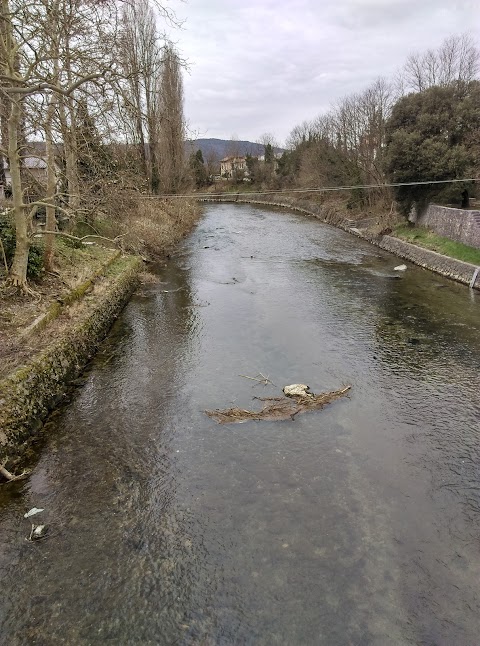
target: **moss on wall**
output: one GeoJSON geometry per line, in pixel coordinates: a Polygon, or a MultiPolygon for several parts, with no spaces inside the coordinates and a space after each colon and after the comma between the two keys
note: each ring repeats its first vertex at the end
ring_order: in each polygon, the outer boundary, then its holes
{"type": "Polygon", "coordinates": [[[126,303],[137,283],[142,262],[134,256],[119,259],[108,267],[106,274],[108,285],[99,299],[94,300],[82,317],[73,321],[60,338],[36,356],[26,365],[19,368],[0,383],[0,462],[8,456],[10,465],[18,462],[25,454],[42,425],[42,421],[48,413],[63,397],[69,381],[77,376],[93,354],[126,303]]]}

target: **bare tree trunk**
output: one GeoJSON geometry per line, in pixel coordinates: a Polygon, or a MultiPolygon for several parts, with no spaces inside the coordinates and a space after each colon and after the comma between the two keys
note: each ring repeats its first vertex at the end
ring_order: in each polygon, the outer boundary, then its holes
{"type": "Polygon", "coordinates": [[[22,116],[21,99],[13,98],[11,102],[11,111],[8,123],[8,149],[12,188],[13,209],[16,233],[16,244],[14,257],[9,276],[9,281],[18,288],[25,290],[27,285],[26,281],[29,249],[30,243],[27,228],[26,207],[23,203],[23,197],[21,175],[21,165],[18,147],[18,139],[22,116]]]}
{"type": "MultiPolygon", "coordinates": [[[[0,123],[1,143],[4,149],[8,149],[8,118],[10,102],[7,96],[4,94],[0,96],[0,123]]],[[[6,183],[5,164],[6,160],[5,156],[0,154],[0,183],[5,189],[6,183]]]]}
{"type": "MultiPolygon", "coordinates": [[[[47,188],[46,199],[47,203],[46,212],[46,231],[56,231],[56,226],[55,204],[56,184],[55,161],[55,151],[53,137],[53,121],[55,113],[57,100],[56,95],[52,94],[49,99],[45,124],[46,150],[47,172],[47,188]]],[[[45,234],[44,266],[46,271],[52,271],[54,258],[54,234],[45,234]]]]}
{"type": "Polygon", "coordinates": [[[19,151],[19,139],[23,116],[21,95],[10,96],[8,90],[15,87],[20,79],[18,71],[18,47],[13,34],[12,17],[9,0],[1,0],[1,46],[2,56],[1,67],[6,80],[2,89],[4,97],[4,106],[8,106],[9,112],[7,119],[7,132],[1,134],[8,139],[8,154],[12,186],[13,211],[16,234],[16,245],[13,262],[11,266],[8,278],[9,282],[23,291],[27,289],[27,275],[29,243],[26,214],[26,207],[23,201],[21,162],[19,151]]]}
{"type": "Polygon", "coordinates": [[[60,104],[60,116],[64,147],[65,161],[65,171],[66,177],[69,209],[74,215],[80,207],[80,186],[78,172],[78,150],[77,133],[74,110],[72,104],[72,100],[70,96],[67,100],[68,104],[68,122],[65,110],[63,99],[60,104]]]}
{"type": "Polygon", "coordinates": [[[77,135],[74,111],[72,104],[72,97],[68,97],[60,96],[58,101],[60,128],[63,141],[63,145],[65,162],[65,170],[66,190],[68,198],[68,207],[73,216],[78,210],[80,206],[80,188],[77,163],[78,159],[78,152],[77,135]]]}

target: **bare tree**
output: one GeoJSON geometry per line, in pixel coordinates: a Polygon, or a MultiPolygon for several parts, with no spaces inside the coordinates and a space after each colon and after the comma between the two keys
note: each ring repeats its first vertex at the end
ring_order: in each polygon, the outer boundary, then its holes
{"type": "Polygon", "coordinates": [[[155,191],[158,187],[158,165],[156,157],[159,112],[158,81],[161,69],[162,55],[154,12],[148,0],[137,0],[124,6],[122,23],[121,57],[125,80],[120,86],[126,115],[131,124],[130,129],[137,147],[149,189],[155,191]]]}
{"type": "Polygon", "coordinates": [[[14,5],[7,0],[1,0],[0,5],[2,29],[0,33],[1,91],[5,105],[9,106],[9,113],[6,117],[8,134],[8,148],[1,151],[8,156],[11,178],[12,198],[16,235],[16,247],[13,261],[9,274],[9,281],[21,290],[27,290],[26,278],[32,218],[38,206],[43,205],[48,208],[49,225],[55,220],[53,201],[55,192],[53,174],[53,120],[59,96],[69,97],[78,89],[88,83],[101,78],[105,80],[109,70],[101,59],[95,67],[78,67],[70,84],[59,74],[59,40],[50,33],[55,20],[51,16],[58,12],[59,3],[20,3],[14,5]],[[25,118],[27,101],[38,103],[41,112],[46,102],[47,106],[46,121],[36,123],[36,130],[44,129],[47,141],[48,192],[44,199],[29,203],[26,199],[22,174],[22,159],[24,152],[22,129],[25,118]]]}
{"type": "Polygon", "coordinates": [[[257,141],[257,143],[258,143],[264,146],[264,147],[269,145],[274,149],[279,147],[278,141],[277,140],[274,134],[269,132],[268,132],[261,134],[257,141]]]}
{"type": "Polygon", "coordinates": [[[226,157],[241,157],[241,150],[239,142],[239,138],[236,133],[232,133],[226,147],[226,157]]]}
{"type": "Polygon", "coordinates": [[[185,125],[183,110],[183,84],[181,72],[181,62],[177,51],[171,44],[167,44],[163,50],[161,73],[158,84],[159,110],[158,148],[159,166],[159,185],[162,193],[176,193],[181,187],[184,181],[185,171],[184,151],[185,125]]]}
{"type": "Polygon", "coordinates": [[[447,37],[437,50],[428,50],[424,53],[416,53],[409,56],[402,70],[402,74],[406,87],[418,92],[423,91],[429,87],[436,85],[445,86],[455,82],[468,82],[476,78],[480,69],[480,51],[471,36],[467,34],[447,37]]]}
{"type": "Polygon", "coordinates": [[[294,127],[291,132],[287,138],[286,145],[288,149],[294,149],[301,144],[306,142],[311,141],[314,136],[314,127],[311,121],[303,121],[302,123],[294,127]]]}

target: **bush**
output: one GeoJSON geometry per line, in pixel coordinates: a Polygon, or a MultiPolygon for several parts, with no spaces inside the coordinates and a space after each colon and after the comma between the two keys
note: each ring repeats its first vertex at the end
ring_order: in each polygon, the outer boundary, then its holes
{"type": "MultiPolygon", "coordinates": [[[[15,231],[8,216],[4,215],[0,215],[0,236],[4,249],[7,260],[7,264],[10,266],[13,260],[16,240],[15,231]]],[[[27,273],[27,277],[31,279],[38,279],[41,275],[43,271],[43,249],[37,245],[31,245],[29,252],[27,273]]]]}
{"type": "Polygon", "coordinates": [[[480,156],[480,141],[478,137],[478,125],[480,118],[480,82],[476,80],[466,84],[458,83],[443,87],[432,87],[420,93],[413,93],[403,97],[396,103],[386,126],[385,170],[390,181],[405,184],[395,188],[394,193],[403,214],[407,215],[415,204],[419,213],[430,202],[462,205],[473,192],[472,182],[447,183],[452,179],[459,180],[475,176],[480,156]],[[420,182],[440,182],[437,184],[406,184],[420,182]]]}

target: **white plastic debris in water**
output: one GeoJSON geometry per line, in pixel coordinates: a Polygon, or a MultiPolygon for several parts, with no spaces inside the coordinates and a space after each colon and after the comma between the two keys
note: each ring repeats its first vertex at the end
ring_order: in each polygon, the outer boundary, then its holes
{"type": "Polygon", "coordinates": [[[283,387],[284,394],[289,397],[293,397],[297,396],[302,397],[314,397],[313,393],[309,392],[309,386],[304,384],[294,384],[283,387]]]}
{"type": "Polygon", "coordinates": [[[28,540],[32,541],[41,539],[41,538],[45,537],[47,530],[47,526],[45,525],[36,525],[32,524],[32,528],[28,540]]]}
{"type": "Polygon", "coordinates": [[[42,509],[34,507],[35,508],[30,509],[27,513],[24,514],[24,518],[28,518],[44,511],[44,509],[42,509]]]}
{"type": "Polygon", "coordinates": [[[394,267],[394,271],[405,271],[407,268],[408,267],[404,264],[394,267]]]}

